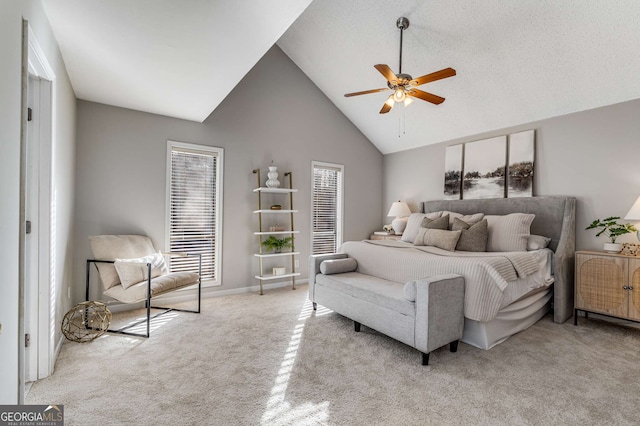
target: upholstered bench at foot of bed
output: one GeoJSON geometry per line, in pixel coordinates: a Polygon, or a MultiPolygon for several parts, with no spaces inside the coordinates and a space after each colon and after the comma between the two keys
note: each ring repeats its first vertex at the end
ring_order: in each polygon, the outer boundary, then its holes
{"type": "Polygon", "coordinates": [[[355,271],[327,275],[319,273],[321,261],[329,259],[344,259],[348,257],[342,253],[310,257],[310,297],[315,308],[318,303],[354,321],[355,331],[359,331],[361,324],[373,329],[421,351],[423,365],[427,365],[431,351],[449,344],[451,352],[456,352],[459,340],[462,336],[464,324],[464,280],[462,276],[453,274],[437,276],[404,283],[390,281],[355,271]]]}

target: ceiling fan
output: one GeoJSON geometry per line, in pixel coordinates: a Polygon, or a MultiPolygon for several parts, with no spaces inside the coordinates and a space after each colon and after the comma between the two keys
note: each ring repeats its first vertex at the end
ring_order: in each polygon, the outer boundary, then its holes
{"type": "Polygon", "coordinates": [[[417,98],[437,105],[444,102],[445,98],[418,89],[415,87],[431,82],[450,77],[455,76],[457,72],[452,68],[446,68],[414,79],[411,75],[402,73],[402,59],[403,31],[409,27],[409,20],[404,17],[399,17],[396,24],[400,31],[399,73],[395,74],[387,64],[378,64],[373,66],[386,78],[388,88],[375,89],[345,94],[344,97],[349,97],[385,91],[390,90],[394,91],[383,105],[380,114],[388,113],[392,108],[396,102],[403,102],[405,106],[409,105],[414,100],[411,98],[417,98]]]}

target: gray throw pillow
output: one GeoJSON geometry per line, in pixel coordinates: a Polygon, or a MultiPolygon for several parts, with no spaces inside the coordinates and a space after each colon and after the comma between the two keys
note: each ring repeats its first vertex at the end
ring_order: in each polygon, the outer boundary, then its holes
{"type": "Polygon", "coordinates": [[[422,228],[447,230],[449,225],[449,215],[445,215],[436,219],[432,219],[425,217],[422,221],[421,226],[422,228]]]}
{"type": "Polygon", "coordinates": [[[357,262],[355,258],[345,258],[341,259],[331,259],[322,261],[320,265],[320,272],[325,275],[337,274],[342,273],[355,271],[357,268],[357,262]]]}
{"type": "Polygon", "coordinates": [[[484,213],[479,213],[467,215],[464,215],[460,213],[447,211],[443,211],[441,215],[449,215],[449,230],[453,224],[455,217],[471,225],[475,224],[484,218],[484,213]]]}
{"type": "Polygon", "coordinates": [[[471,225],[455,217],[452,226],[452,230],[460,230],[461,234],[455,249],[459,251],[481,252],[485,252],[488,239],[488,224],[486,218],[472,225],[471,225]]]}
{"type": "Polygon", "coordinates": [[[424,236],[424,246],[433,246],[449,251],[454,251],[457,243],[462,231],[452,231],[437,229],[427,229],[424,236]]]}

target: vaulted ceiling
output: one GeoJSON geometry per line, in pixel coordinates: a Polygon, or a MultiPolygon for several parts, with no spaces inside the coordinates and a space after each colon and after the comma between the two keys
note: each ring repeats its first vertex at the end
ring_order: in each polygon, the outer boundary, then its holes
{"type": "Polygon", "coordinates": [[[202,122],[275,42],[383,154],[640,98],[640,2],[633,0],[609,2],[598,0],[486,0],[480,1],[458,0],[274,0],[267,2],[244,0],[44,0],[77,97],[82,99],[202,122]],[[378,113],[389,92],[345,98],[344,93],[385,87],[385,80],[372,66],[383,62],[398,73],[399,33],[395,21],[401,16],[408,17],[411,26],[404,32],[403,71],[415,77],[447,67],[456,68],[457,76],[420,86],[424,90],[447,98],[438,106],[418,100],[407,107],[396,105],[388,115],[378,113]]]}

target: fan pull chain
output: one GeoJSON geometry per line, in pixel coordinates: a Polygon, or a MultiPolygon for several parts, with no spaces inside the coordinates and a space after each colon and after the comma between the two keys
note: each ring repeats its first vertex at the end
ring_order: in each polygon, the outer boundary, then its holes
{"type": "Polygon", "coordinates": [[[406,134],[406,113],[404,109],[403,108],[403,113],[402,117],[403,121],[403,135],[406,134]]]}
{"type": "Polygon", "coordinates": [[[398,120],[398,138],[401,138],[402,135],[406,135],[406,115],[404,110],[403,110],[401,118],[399,115],[398,120]]]}

